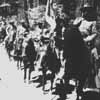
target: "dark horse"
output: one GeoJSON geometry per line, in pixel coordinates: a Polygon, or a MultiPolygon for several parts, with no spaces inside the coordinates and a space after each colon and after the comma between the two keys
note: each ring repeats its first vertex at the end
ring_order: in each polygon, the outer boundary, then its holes
{"type": "MultiPolygon", "coordinates": [[[[64,58],[66,59],[65,70],[64,80],[65,82],[65,89],[64,87],[65,94],[65,96],[68,89],[66,89],[68,84],[69,84],[69,80],[74,78],[75,79],[79,81],[78,90],[77,88],[77,93],[82,93],[82,90],[86,80],[88,76],[89,71],[91,70],[90,55],[88,48],[87,48],[85,43],[84,42],[81,34],[79,30],[78,31],[78,27],[74,26],[72,27],[66,32],[64,38],[65,36],[64,45],[64,58]]],[[[64,97],[64,91],[63,93],[63,99],[64,97]]]]}
{"type": "Polygon", "coordinates": [[[30,81],[31,75],[31,73],[34,69],[34,62],[36,58],[37,52],[36,53],[34,43],[32,39],[29,39],[27,45],[25,49],[25,57],[23,57],[24,71],[24,81],[26,81],[27,76],[26,78],[27,74],[27,69],[29,69],[28,76],[28,81],[30,81]]]}
{"type": "Polygon", "coordinates": [[[6,31],[3,27],[2,30],[0,32],[0,43],[2,43],[7,35],[6,32],[6,31]]]}
{"type": "Polygon", "coordinates": [[[23,48],[22,44],[23,42],[23,38],[18,38],[20,39],[16,40],[15,47],[14,56],[14,60],[17,61],[17,65],[18,69],[21,67],[23,66],[21,66],[22,60],[22,56],[23,48]]]}
{"type": "Polygon", "coordinates": [[[14,42],[16,38],[16,33],[15,31],[11,37],[11,35],[6,37],[8,38],[5,40],[5,47],[7,51],[9,58],[9,59],[14,55],[11,55],[11,51],[15,50],[14,49],[14,45],[15,47],[14,42]]]}
{"type": "Polygon", "coordinates": [[[61,65],[60,61],[57,57],[55,50],[52,46],[52,42],[50,39],[49,42],[47,46],[47,49],[45,55],[44,55],[41,63],[43,75],[43,84],[44,82],[43,87],[43,92],[45,89],[45,84],[48,79],[49,81],[50,79],[51,85],[50,89],[52,90],[53,88],[53,84],[55,76],[60,70],[61,65]],[[48,75],[47,72],[48,71],[52,72],[49,74],[48,75]],[[49,75],[49,79],[46,77],[49,75]]]}

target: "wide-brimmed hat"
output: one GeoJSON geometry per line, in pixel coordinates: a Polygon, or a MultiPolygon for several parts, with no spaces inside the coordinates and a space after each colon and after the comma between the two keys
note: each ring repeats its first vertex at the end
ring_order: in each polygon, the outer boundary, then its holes
{"type": "Polygon", "coordinates": [[[10,24],[14,24],[15,21],[14,20],[10,20],[9,23],[10,24]]]}
{"type": "Polygon", "coordinates": [[[79,9],[83,12],[91,9],[92,11],[93,7],[93,6],[87,3],[85,4],[84,5],[84,6],[79,9]]]}
{"type": "Polygon", "coordinates": [[[25,23],[25,20],[21,19],[23,20],[20,20],[21,25],[22,24],[25,23]]]}

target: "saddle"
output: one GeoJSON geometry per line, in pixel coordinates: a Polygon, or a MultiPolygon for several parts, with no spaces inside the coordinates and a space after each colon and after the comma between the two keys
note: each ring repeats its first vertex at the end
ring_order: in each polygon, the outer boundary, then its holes
{"type": "Polygon", "coordinates": [[[58,49],[63,49],[64,45],[64,39],[61,37],[55,37],[55,43],[56,47],[60,48],[58,49]]]}
{"type": "Polygon", "coordinates": [[[43,37],[42,35],[41,40],[43,44],[48,44],[50,42],[50,38],[46,37],[43,37]]]}

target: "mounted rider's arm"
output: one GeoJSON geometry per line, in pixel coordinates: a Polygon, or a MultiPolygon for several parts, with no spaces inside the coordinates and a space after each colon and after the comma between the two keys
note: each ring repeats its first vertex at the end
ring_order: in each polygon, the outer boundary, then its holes
{"type": "Polygon", "coordinates": [[[92,34],[88,36],[85,38],[84,39],[85,42],[89,42],[95,39],[97,35],[98,31],[97,33],[96,24],[95,22],[94,22],[91,28],[92,29],[90,29],[92,34]]]}
{"type": "Polygon", "coordinates": [[[85,19],[83,17],[79,17],[77,18],[73,21],[73,25],[78,26],[76,25],[80,24],[81,21],[85,19]]]}
{"type": "Polygon", "coordinates": [[[89,42],[93,40],[97,35],[96,33],[91,35],[90,35],[85,38],[84,39],[85,42],[89,42]]]}

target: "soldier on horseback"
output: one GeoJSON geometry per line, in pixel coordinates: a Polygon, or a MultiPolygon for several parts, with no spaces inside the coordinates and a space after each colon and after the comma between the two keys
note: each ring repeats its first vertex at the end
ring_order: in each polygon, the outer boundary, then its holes
{"type": "Polygon", "coordinates": [[[84,41],[89,44],[89,42],[93,40],[96,36],[97,35],[96,24],[96,13],[94,17],[94,13],[89,13],[91,12],[95,12],[93,11],[94,9],[94,8],[88,4],[85,4],[83,8],[81,8],[82,14],[82,16],[78,18],[77,17],[73,24],[76,25],[78,25],[80,31],[83,36],[84,41]]]}
{"type": "MultiPolygon", "coordinates": [[[[20,51],[20,50],[24,52],[21,48],[18,47],[23,47],[24,50],[25,46],[26,45],[22,45],[25,44],[25,41],[27,37],[27,35],[29,32],[28,33],[28,28],[25,24],[25,21],[23,20],[21,20],[17,28],[17,32],[16,41],[16,46],[17,46],[16,50],[20,51]]],[[[24,53],[23,52],[21,56],[23,56],[24,53]]]]}
{"type": "Polygon", "coordinates": [[[15,50],[14,49],[14,45],[16,37],[16,31],[17,29],[15,25],[14,26],[14,21],[12,19],[7,26],[6,31],[7,35],[5,39],[5,44],[7,51],[9,55],[9,57],[15,53],[13,51],[11,55],[11,51],[15,50]]]}
{"type": "Polygon", "coordinates": [[[98,56],[97,51],[94,45],[94,42],[98,32],[97,33],[96,25],[97,15],[96,17],[96,12],[92,6],[91,7],[88,3],[86,4],[85,4],[83,8],[81,8],[82,13],[82,17],[78,18],[77,17],[73,24],[78,26],[79,30],[81,33],[83,37],[83,39],[85,42],[92,55],[93,55],[97,58],[95,59],[98,59],[98,56]]]}
{"type": "Polygon", "coordinates": [[[79,29],[79,30],[81,33],[83,37],[83,39],[85,42],[88,49],[90,53],[90,60],[92,64],[92,71],[94,71],[89,73],[92,75],[89,75],[89,81],[88,85],[91,85],[87,87],[95,86],[94,85],[94,77],[96,73],[96,67],[95,69],[96,65],[95,67],[96,62],[95,61],[99,59],[99,57],[96,46],[95,45],[96,38],[98,37],[98,33],[96,25],[97,23],[96,24],[97,19],[97,15],[95,10],[94,7],[93,7],[87,3],[88,4],[85,4],[83,8],[81,8],[82,13],[82,17],[78,18],[76,18],[75,22],[74,20],[74,25],[77,25],[79,29]]]}
{"type": "Polygon", "coordinates": [[[0,43],[4,44],[5,39],[7,35],[6,30],[6,24],[3,20],[1,16],[0,23],[0,43]]]}

